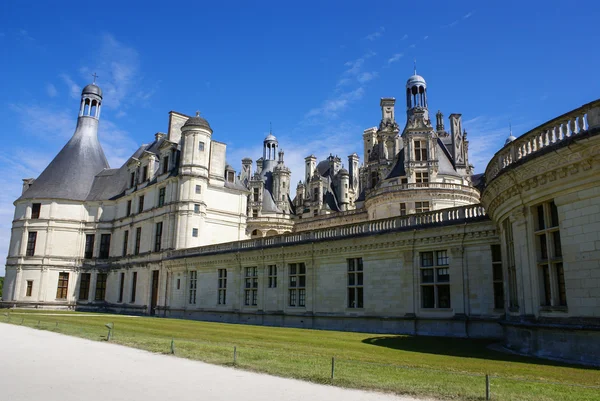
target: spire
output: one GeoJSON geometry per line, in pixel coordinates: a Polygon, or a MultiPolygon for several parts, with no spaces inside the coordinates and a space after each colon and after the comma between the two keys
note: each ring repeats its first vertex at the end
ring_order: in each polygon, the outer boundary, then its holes
{"type": "Polygon", "coordinates": [[[416,57],[414,60],[414,75],[417,75],[416,62],[416,57]]]}

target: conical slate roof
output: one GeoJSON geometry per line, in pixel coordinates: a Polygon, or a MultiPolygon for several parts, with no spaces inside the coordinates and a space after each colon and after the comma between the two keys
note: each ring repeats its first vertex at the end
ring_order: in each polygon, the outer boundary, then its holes
{"type": "Polygon", "coordinates": [[[94,181],[94,177],[104,169],[109,168],[109,165],[97,137],[97,120],[87,117],[79,119],[75,134],[23,195],[19,199],[49,198],[81,201],[86,199],[94,181]]]}

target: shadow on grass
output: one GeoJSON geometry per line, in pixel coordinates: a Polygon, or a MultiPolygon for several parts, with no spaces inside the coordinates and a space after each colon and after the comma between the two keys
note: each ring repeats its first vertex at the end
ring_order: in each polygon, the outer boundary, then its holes
{"type": "Polygon", "coordinates": [[[579,369],[598,370],[594,367],[544,359],[540,358],[517,355],[489,349],[488,346],[497,342],[493,340],[453,338],[441,337],[396,335],[392,336],[380,336],[367,338],[361,341],[366,344],[404,351],[410,352],[458,357],[471,358],[511,362],[517,362],[549,366],[566,367],[575,367],[579,369]]]}

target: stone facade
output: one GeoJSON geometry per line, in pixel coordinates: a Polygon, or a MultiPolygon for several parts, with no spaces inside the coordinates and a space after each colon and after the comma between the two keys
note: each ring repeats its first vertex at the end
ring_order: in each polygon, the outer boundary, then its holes
{"type": "Polygon", "coordinates": [[[240,176],[225,161],[226,145],[214,140],[207,120],[171,112],[168,134],[157,133],[152,144],[142,146],[120,169],[109,169],[95,136],[102,96],[98,87],[84,89],[76,134],[37,180],[24,179],[24,193],[15,203],[15,216],[7,264],[3,306],[65,308],[112,311],[229,322],[371,332],[497,338],[519,352],[595,364],[600,358],[600,156],[600,99],[563,115],[517,138],[511,136],[489,163],[483,177],[473,176],[468,160],[468,142],[458,114],[450,115],[451,131],[445,132],[442,113],[437,113],[435,130],[428,118],[426,80],[415,74],[407,83],[407,123],[402,135],[395,121],[394,98],[381,99],[382,119],[380,126],[364,132],[365,160],[361,168],[356,155],[349,156],[347,171],[335,155],[318,164],[313,156],[307,157],[306,179],[299,187],[294,202],[289,195],[289,172],[272,134],[264,140],[265,152],[253,175],[251,159],[244,159],[240,176]],[[95,155],[94,172],[83,169],[70,178],[75,188],[53,186],[51,170],[74,163],[82,152],[95,155]]]}

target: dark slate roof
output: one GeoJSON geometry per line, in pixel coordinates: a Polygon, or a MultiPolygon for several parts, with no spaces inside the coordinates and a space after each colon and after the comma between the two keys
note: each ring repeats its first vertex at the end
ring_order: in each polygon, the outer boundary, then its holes
{"type": "Polygon", "coordinates": [[[86,200],[90,201],[105,200],[113,199],[125,191],[127,184],[127,180],[128,176],[127,172],[127,168],[121,168],[119,169],[107,169],[98,174],[95,178],[91,189],[86,200]]]}
{"type": "Polygon", "coordinates": [[[74,135],[47,167],[19,199],[51,198],[82,201],[86,199],[94,181],[94,177],[103,170],[109,168],[109,165],[97,137],[95,131],[84,129],[77,129],[74,135]]]}
{"type": "Polygon", "coordinates": [[[82,95],[89,94],[93,94],[102,97],[102,92],[101,88],[96,85],[92,83],[93,84],[89,84],[83,88],[82,93],[82,95]]]}
{"type": "Polygon", "coordinates": [[[196,116],[192,117],[187,120],[183,126],[185,127],[192,126],[196,126],[208,129],[212,131],[212,130],[207,120],[201,117],[200,116],[197,112],[196,116]]]}
{"type": "Polygon", "coordinates": [[[460,174],[456,170],[454,166],[454,161],[450,153],[442,141],[438,137],[437,141],[438,155],[438,163],[439,161],[438,170],[438,174],[454,176],[460,177],[460,174]]]}
{"type": "Polygon", "coordinates": [[[405,158],[404,154],[404,150],[401,150],[399,154],[398,160],[396,164],[386,178],[387,179],[406,176],[406,173],[404,164],[405,158]]]}

